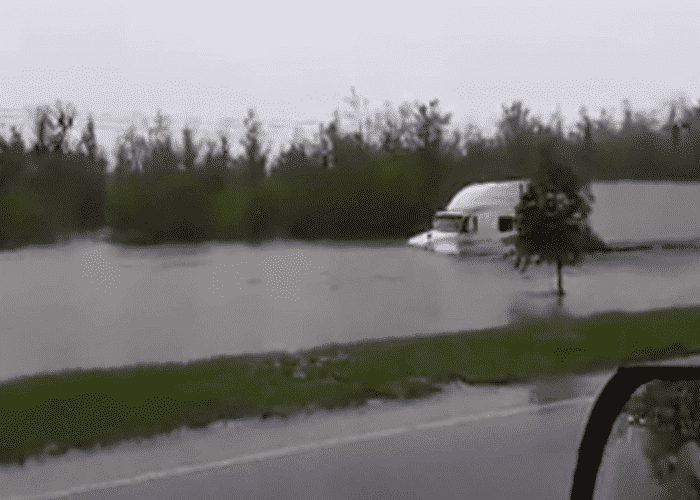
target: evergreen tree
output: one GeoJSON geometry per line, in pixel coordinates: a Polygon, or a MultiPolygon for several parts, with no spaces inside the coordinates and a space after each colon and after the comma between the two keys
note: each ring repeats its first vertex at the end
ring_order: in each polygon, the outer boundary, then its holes
{"type": "Polygon", "coordinates": [[[199,155],[199,149],[194,140],[194,134],[191,128],[187,127],[183,129],[182,163],[186,171],[190,171],[194,170],[198,155],[199,155]]]}
{"type": "Polygon", "coordinates": [[[54,127],[51,114],[51,107],[44,105],[36,108],[34,112],[33,123],[35,139],[34,150],[38,155],[42,155],[48,153],[51,149],[53,134],[53,127],[54,127]]]}
{"type": "Polygon", "coordinates": [[[70,144],[68,144],[68,140],[73,127],[77,111],[73,105],[69,103],[64,103],[58,100],[53,110],[53,118],[52,123],[53,127],[52,148],[53,152],[64,153],[69,152],[70,144]]]}
{"type": "Polygon", "coordinates": [[[120,140],[117,144],[114,155],[115,159],[114,164],[114,175],[117,179],[122,178],[132,170],[132,164],[130,156],[130,152],[126,142],[120,140]]]}
{"type": "Polygon", "coordinates": [[[89,116],[81,137],[80,145],[85,155],[86,156],[93,161],[97,159],[98,146],[95,129],[95,124],[92,116],[89,116]]]}
{"type": "Polygon", "coordinates": [[[158,174],[169,171],[176,170],[178,165],[178,156],[173,144],[172,136],[170,130],[170,118],[158,110],[155,116],[153,123],[148,129],[148,139],[147,143],[148,147],[147,155],[143,158],[143,168],[145,172],[154,173],[158,174]]]}
{"type": "Polygon", "coordinates": [[[245,135],[240,142],[244,149],[242,160],[247,179],[254,185],[258,184],[265,178],[265,169],[267,161],[267,152],[262,145],[263,135],[262,125],[253,108],[250,108],[244,121],[245,135]]]}
{"type": "Polygon", "coordinates": [[[427,105],[422,103],[416,103],[414,116],[415,138],[419,151],[434,153],[442,146],[446,128],[449,124],[451,119],[451,113],[445,113],[441,112],[438,99],[433,99],[427,105]]]}

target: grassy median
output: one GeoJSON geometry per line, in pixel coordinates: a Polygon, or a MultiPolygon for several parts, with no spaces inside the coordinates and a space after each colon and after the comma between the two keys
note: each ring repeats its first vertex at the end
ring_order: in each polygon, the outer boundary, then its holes
{"type": "Polygon", "coordinates": [[[29,457],[44,454],[59,454],[73,448],[86,449],[165,433],[181,427],[200,427],[221,419],[284,416],[317,408],[339,408],[361,405],[371,398],[414,399],[440,390],[441,385],[457,379],[468,383],[495,384],[525,381],[542,376],[583,372],[614,366],[628,361],[655,359],[700,352],[700,306],[635,313],[607,313],[584,318],[553,318],[524,321],[510,326],[479,331],[331,345],[300,352],[229,356],[192,362],[132,366],[112,369],[78,370],[18,378],[0,384],[0,463],[21,463],[29,457]]]}

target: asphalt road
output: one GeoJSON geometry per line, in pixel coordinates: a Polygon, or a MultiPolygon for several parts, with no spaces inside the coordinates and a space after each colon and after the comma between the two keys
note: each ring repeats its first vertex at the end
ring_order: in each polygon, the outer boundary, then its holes
{"type": "Polygon", "coordinates": [[[407,431],[337,444],[238,463],[125,485],[93,490],[72,496],[81,499],[146,499],[249,498],[253,499],[312,498],[383,499],[442,498],[502,499],[506,498],[561,499],[568,495],[579,439],[590,405],[586,400],[569,404],[498,415],[456,423],[444,422],[432,428],[426,426],[407,431]]]}

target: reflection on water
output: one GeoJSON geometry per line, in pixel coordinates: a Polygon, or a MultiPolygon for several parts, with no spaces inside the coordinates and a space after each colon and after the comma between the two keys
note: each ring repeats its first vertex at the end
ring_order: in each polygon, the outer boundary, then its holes
{"type": "Polygon", "coordinates": [[[644,385],[627,402],[623,411],[617,419],[607,443],[597,480],[595,498],[612,500],[626,498],[653,499],[700,499],[700,447],[697,442],[700,437],[700,381],[665,382],[656,380],[644,385]]]}
{"type": "Polygon", "coordinates": [[[652,462],[646,451],[652,444],[651,432],[645,428],[620,420],[607,445],[596,483],[594,500],[618,500],[634,498],[640,500],[691,500],[699,498],[695,482],[685,466],[679,467],[678,455],[664,457],[652,462]]]}

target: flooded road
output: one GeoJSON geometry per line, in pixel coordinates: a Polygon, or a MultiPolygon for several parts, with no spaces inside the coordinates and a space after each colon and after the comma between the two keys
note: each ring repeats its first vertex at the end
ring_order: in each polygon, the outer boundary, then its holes
{"type": "MultiPolygon", "coordinates": [[[[0,254],[0,339],[0,378],[68,368],[112,366],[132,363],[194,359],[223,354],[297,349],[333,342],[482,328],[508,323],[522,314],[546,313],[556,307],[552,269],[545,267],[520,275],[509,263],[494,257],[451,258],[400,246],[365,247],[288,243],[272,243],[257,247],[236,244],[138,249],[126,249],[99,242],[77,241],[54,248],[30,248],[0,254]]],[[[591,258],[581,266],[565,270],[564,286],[568,291],[562,308],[572,314],[581,315],[610,310],[637,310],[700,303],[700,253],[691,251],[617,253],[591,258]]]]}
{"type": "MultiPolygon", "coordinates": [[[[258,246],[231,244],[145,248],[122,248],[98,241],[81,240],[53,247],[23,249],[0,253],[0,380],[27,374],[71,368],[103,367],[144,362],[181,361],[217,355],[306,348],[326,343],[483,328],[505,324],[523,315],[547,313],[558,307],[553,291],[553,270],[545,267],[521,275],[508,263],[496,257],[448,257],[412,249],[400,242],[385,247],[364,243],[341,245],[274,242],[258,246]]],[[[678,251],[610,254],[591,258],[578,268],[565,269],[564,285],[568,293],[561,308],[571,314],[584,315],[607,310],[639,310],[700,303],[700,252],[678,251]]],[[[700,183],[620,183],[593,183],[595,201],[591,224],[607,242],[699,239],[700,183]]]]}

